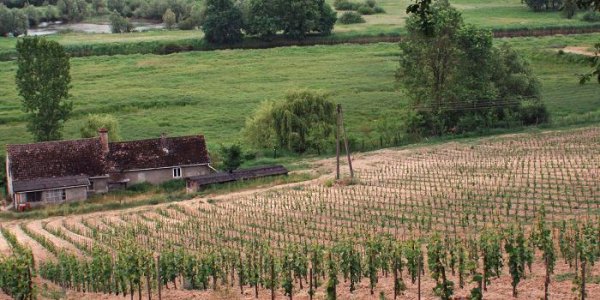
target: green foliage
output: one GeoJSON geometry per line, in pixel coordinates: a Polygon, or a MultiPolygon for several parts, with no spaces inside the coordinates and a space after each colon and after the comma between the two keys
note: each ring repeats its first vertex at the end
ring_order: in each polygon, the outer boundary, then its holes
{"type": "Polygon", "coordinates": [[[134,26],[133,25],[128,18],[126,18],[115,12],[113,12],[110,17],[110,25],[112,33],[128,33],[133,31],[134,30],[134,26]]]}
{"type": "Polygon", "coordinates": [[[423,21],[413,14],[407,21],[408,36],[401,44],[400,68],[397,73],[397,77],[411,101],[410,109],[416,114],[408,124],[407,132],[420,132],[429,135],[441,135],[449,132],[460,133],[498,126],[518,121],[528,124],[545,122],[548,118],[544,104],[539,100],[540,94],[538,81],[532,73],[527,63],[516,52],[504,44],[496,49],[493,45],[491,31],[464,24],[460,13],[446,2],[440,0],[428,8],[429,22],[427,35],[423,30],[423,21]],[[533,105],[529,105],[522,112],[522,104],[524,99],[532,101],[533,105]]]}
{"type": "Polygon", "coordinates": [[[279,5],[279,12],[278,16],[280,20],[280,28],[286,36],[295,39],[302,39],[312,32],[322,33],[326,35],[331,32],[337,19],[337,13],[323,0],[280,0],[279,5]]]}
{"type": "Polygon", "coordinates": [[[241,146],[238,144],[233,144],[228,146],[221,145],[219,152],[222,160],[222,165],[225,171],[232,172],[238,168],[243,162],[243,158],[241,146]]]}
{"type": "Polygon", "coordinates": [[[73,107],[72,102],[68,102],[71,78],[69,58],[61,45],[56,42],[35,37],[22,39],[17,44],[18,56],[17,60],[18,68],[16,78],[17,87],[22,100],[23,109],[28,115],[29,121],[28,128],[37,141],[45,141],[61,139],[61,132],[64,122],[68,119],[73,107]]]}
{"type": "Polygon", "coordinates": [[[110,141],[118,141],[121,139],[120,134],[119,122],[113,115],[107,114],[90,114],[84,119],[83,124],[80,128],[81,138],[90,138],[98,136],[98,130],[103,128],[108,130],[108,136],[110,141]]]}
{"type": "Polygon", "coordinates": [[[600,22],[600,12],[589,10],[582,15],[582,20],[584,21],[593,23],[600,22]]]}
{"type": "Polygon", "coordinates": [[[162,20],[165,25],[166,28],[169,29],[173,29],[177,22],[177,17],[173,11],[170,8],[166,10],[162,17],[162,20]]]}
{"type": "Polygon", "coordinates": [[[448,264],[446,247],[438,234],[433,234],[428,244],[427,249],[428,258],[427,256],[429,270],[432,278],[436,281],[436,285],[433,289],[435,295],[439,296],[441,299],[446,300],[452,299],[454,283],[447,279],[446,270],[448,264]]]}
{"type": "Polygon", "coordinates": [[[524,3],[531,9],[536,12],[552,10],[557,10],[561,8],[565,0],[554,1],[542,0],[525,0],[524,3]]]}
{"type": "Polygon", "coordinates": [[[580,84],[584,84],[589,81],[593,78],[596,77],[599,84],[600,84],[600,43],[596,43],[595,46],[595,53],[594,57],[591,57],[589,61],[590,65],[593,69],[591,71],[585,74],[581,74],[579,75],[580,79],[580,84]]]}
{"type": "Polygon", "coordinates": [[[180,191],[182,191],[186,186],[185,180],[181,179],[177,179],[175,180],[171,180],[160,184],[159,187],[160,190],[169,193],[180,191]]]}
{"type": "Polygon", "coordinates": [[[278,8],[280,0],[250,0],[245,2],[244,3],[244,17],[245,23],[244,30],[250,35],[256,35],[263,39],[270,39],[280,31],[282,26],[280,21],[279,14],[280,12],[278,8]]]}
{"type": "Polygon", "coordinates": [[[14,9],[8,9],[4,4],[0,4],[0,37],[10,34],[14,36],[18,36],[24,34],[26,34],[29,27],[28,17],[22,10],[13,8],[14,9]]]}
{"type": "Polygon", "coordinates": [[[274,107],[272,113],[275,135],[280,146],[296,153],[303,153],[309,150],[314,150],[319,153],[327,148],[331,143],[331,139],[334,133],[335,117],[335,105],[327,99],[326,95],[305,90],[301,91],[291,92],[286,95],[284,102],[274,107]]]}
{"type": "Polygon", "coordinates": [[[235,43],[241,41],[242,37],[242,13],[239,7],[231,0],[207,0],[206,3],[205,16],[202,25],[206,40],[212,43],[223,44],[235,43]]]}
{"type": "Polygon", "coordinates": [[[87,2],[84,0],[58,0],[56,3],[57,9],[61,12],[64,19],[71,21],[80,21],[89,15],[88,6],[87,2]]]}
{"type": "Polygon", "coordinates": [[[481,234],[479,244],[480,249],[483,262],[483,277],[484,291],[485,289],[485,285],[490,283],[490,278],[493,276],[500,276],[503,264],[503,260],[501,248],[501,236],[496,230],[490,229],[485,229],[481,234]]]}
{"type": "Polygon", "coordinates": [[[578,8],[577,4],[577,0],[562,0],[563,4],[561,8],[561,12],[564,17],[568,19],[572,18],[576,15],[578,8]]]}
{"type": "Polygon", "coordinates": [[[359,13],[355,12],[344,12],[337,22],[341,24],[351,24],[364,23],[365,21],[363,17],[359,13]]]}
{"type": "MultiPolygon", "coordinates": [[[[362,3],[358,2],[353,2],[346,0],[335,0],[333,4],[336,10],[347,11],[355,11],[362,15],[368,15],[385,13],[385,11],[382,7],[378,6],[377,2],[374,0],[368,0],[362,3]]],[[[351,24],[349,23],[342,23],[345,24],[351,24]]]]}
{"type": "Polygon", "coordinates": [[[275,130],[274,121],[272,113],[276,103],[272,101],[262,101],[253,114],[246,119],[245,125],[243,131],[243,135],[247,144],[256,149],[271,149],[277,144],[275,134],[275,130]]]}

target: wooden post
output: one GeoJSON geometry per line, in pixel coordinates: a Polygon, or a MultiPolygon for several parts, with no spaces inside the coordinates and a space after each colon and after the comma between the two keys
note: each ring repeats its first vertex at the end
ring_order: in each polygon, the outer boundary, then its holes
{"type": "MultiPolygon", "coordinates": [[[[345,149],[347,157],[349,169],[350,171],[350,176],[353,180],[354,176],[353,168],[352,164],[350,151],[347,136],[344,128],[343,119],[343,111],[341,105],[338,105],[338,118],[339,126],[341,129],[341,133],[343,134],[344,144],[345,149]]],[[[339,167],[339,162],[338,164],[339,167]]],[[[339,161],[339,157],[338,160],[339,161]]]]}
{"type": "Polygon", "coordinates": [[[146,279],[148,291],[148,300],[151,300],[151,296],[152,292],[151,286],[150,275],[149,268],[147,268],[146,273],[146,279]]]}
{"type": "Polygon", "coordinates": [[[416,299],[420,300],[421,298],[421,267],[422,269],[421,262],[421,256],[419,256],[418,259],[418,293],[418,298],[416,299]]]}
{"type": "Polygon", "coordinates": [[[275,300],[275,280],[274,275],[275,277],[275,269],[274,271],[275,265],[274,258],[272,258],[271,263],[270,274],[271,272],[271,299],[274,300],[275,300]]]}
{"type": "Polygon", "coordinates": [[[341,110],[341,104],[337,104],[337,120],[336,125],[337,123],[336,130],[336,179],[339,180],[340,178],[340,138],[341,110]]]}
{"type": "Polygon", "coordinates": [[[582,258],[581,263],[581,300],[585,300],[586,298],[586,266],[587,260],[583,260],[582,258]]]}
{"type": "Polygon", "coordinates": [[[309,296],[309,300],[312,300],[313,298],[314,291],[313,288],[313,273],[312,266],[309,270],[309,293],[308,291],[309,296]]]}
{"type": "Polygon", "coordinates": [[[161,293],[162,289],[161,284],[160,263],[160,255],[158,255],[156,259],[157,282],[158,294],[158,300],[162,300],[162,296],[161,293]]]}

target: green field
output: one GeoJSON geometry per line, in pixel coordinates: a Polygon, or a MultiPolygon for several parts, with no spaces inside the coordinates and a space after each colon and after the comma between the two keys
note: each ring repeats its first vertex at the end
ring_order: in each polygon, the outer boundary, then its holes
{"type": "MultiPolygon", "coordinates": [[[[550,26],[582,26],[591,24],[580,20],[581,13],[572,19],[563,18],[559,12],[533,12],[518,0],[453,0],[452,4],[463,12],[465,22],[488,28],[499,29],[530,28],[542,28],[550,26]]],[[[201,38],[203,35],[201,31],[173,31],[157,30],[147,32],[124,34],[94,34],[68,33],[49,36],[48,38],[57,41],[66,46],[75,46],[105,44],[122,43],[157,42],[173,42],[201,38]]],[[[386,10],[386,14],[364,16],[367,23],[347,25],[336,24],[335,30],[335,36],[340,38],[356,36],[387,34],[397,34],[402,32],[406,16],[405,9],[413,0],[378,0],[379,5],[386,10]]],[[[0,38],[0,53],[13,50],[16,43],[16,38],[0,38]]],[[[98,18],[85,21],[96,23],[98,18]]],[[[334,0],[328,0],[331,4],[334,0]]],[[[361,0],[352,0],[356,2],[361,0]]]]}
{"type": "MultiPolygon", "coordinates": [[[[555,26],[559,25],[570,26],[575,26],[589,23],[580,20],[580,15],[570,19],[563,18],[559,12],[533,12],[519,0],[450,0],[451,4],[462,11],[465,22],[488,28],[511,28],[555,26]]],[[[365,16],[366,23],[349,25],[336,25],[336,32],[345,32],[349,31],[374,33],[381,32],[392,32],[403,26],[406,18],[406,7],[415,1],[409,0],[378,0],[379,5],[386,10],[386,14],[365,16]]],[[[351,0],[354,2],[360,2],[360,0],[351,0]]],[[[334,0],[328,0],[332,4],[334,0]]]]}
{"type": "MultiPolygon", "coordinates": [[[[398,46],[394,44],[381,44],[274,48],[265,50],[232,50],[182,53],[165,56],[149,55],[105,56],[72,59],[72,99],[75,104],[74,117],[65,126],[65,138],[77,138],[82,118],[88,113],[109,112],[119,117],[123,139],[155,137],[164,132],[173,135],[204,133],[211,145],[238,140],[246,117],[263,100],[281,98],[287,89],[317,89],[331,93],[332,100],[344,104],[350,134],[362,139],[376,138],[375,124],[385,113],[399,110],[406,100],[398,89],[394,76],[397,65],[398,46]]],[[[589,67],[574,55],[558,55],[557,49],[567,46],[590,46],[600,39],[600,34],[496,40],[496,43],[509,42],[531,61],[534,70],[543,83],[543,96],[555,121],[574,123],[589,122],[590,115],[597,120],[600,115],[600,84],[578,85],[575,74],[587,71],[589,67]]],[[[0,148],[7,143],[23,143],[31,141],[31,136],[26,132],[24,118],[14,83],[16,62],[0,62],[0,148]]]]}

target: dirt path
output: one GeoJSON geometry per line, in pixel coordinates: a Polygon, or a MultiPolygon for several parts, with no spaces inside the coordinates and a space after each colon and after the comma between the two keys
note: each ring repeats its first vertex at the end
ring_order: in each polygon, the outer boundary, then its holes
{"type": "Polygon", "coordinates": [[[42,221],[36,221],[30,222],[25,225],[30,230],[38,234],[42,235],[56,246],[57,249],[65,249],[79,257],[83,256],[79,249],[76,248],[73,244],[58,237],[45,230],[42,226],[42,221]]]}
{"type": "Polygon", "coordinates": [[[8,242],[0,232],[0,256],[10,254],[12,250],[11,249],[10,244],[9,246],[8,242]]]}
{"type": "Polygon", "coordinates": [[[594,57],[596,54],[587,47],[579,47],[573,46],[569,46],[562,49],[563,52],[568,53],[582,55],[592,57],[594,57]]]}
{"type": "Polygon", "coordinates": [[[22,230],[19,226],[16,224],[8,228],[16,237],[18,241],[31,249],[35,258],[36,268],[40,261],[45,261],[50,258],[54,258],[54,255],[52,254],[36,241],[31,238],[25,233],[22,230]]]}

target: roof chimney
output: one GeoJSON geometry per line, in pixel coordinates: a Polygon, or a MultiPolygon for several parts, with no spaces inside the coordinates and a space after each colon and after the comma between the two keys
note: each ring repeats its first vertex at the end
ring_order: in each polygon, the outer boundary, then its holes
{"type": "Polygon", "coordinates": [[[100,128],[98,131],[99,136],[102,147],[102,150],[103,154],[108,154],[109,150],[109,146],[108,131],[106,128],[100,128]]]}

